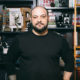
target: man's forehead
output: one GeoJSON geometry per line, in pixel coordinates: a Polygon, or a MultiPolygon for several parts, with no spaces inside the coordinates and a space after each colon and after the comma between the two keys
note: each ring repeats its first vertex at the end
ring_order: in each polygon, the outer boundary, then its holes
{"type": "Polygon", "coordinates": [[[44,11],[46,13],[47,12],[45,8],[43,7],[34,7],[36,8],[32,9],[32,13],[36,11],[36,12],[39,11],[44,11]]]}

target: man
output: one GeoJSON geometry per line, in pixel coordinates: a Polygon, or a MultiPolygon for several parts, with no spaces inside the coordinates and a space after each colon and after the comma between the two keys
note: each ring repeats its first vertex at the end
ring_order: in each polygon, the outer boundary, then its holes
{"type": "Polygon", "coordinates": [[[32,30],[28,32],[16,37],[15,41],[14,41],[12,46],[10,47],[7,55],[8,56],[7,60],[8,58],[8,73],[10,80],[13,80],[12,77],[15,77],[15,80],[16,80],[16,76],[14,74],[16,73],[15,68],[15,64],[16,60],[20,57],[20,70],[19,74],[20,76],[20,80],[66,80],[70,80],[70,78],[72,74],[74,62],[73,54],[66,40],[62,37],[53,32],[48,31],[48,27],[47,29],[48,24],[48,20],[49,18],[47,10],[45,8],[38,6],[34,8],[31,13],[31,20],[33,28],[32,30]],[[59,59],[61,56],[65,63],[63,78],[64,79],[61,79],[61,72],[60,70],[59,59]]]}

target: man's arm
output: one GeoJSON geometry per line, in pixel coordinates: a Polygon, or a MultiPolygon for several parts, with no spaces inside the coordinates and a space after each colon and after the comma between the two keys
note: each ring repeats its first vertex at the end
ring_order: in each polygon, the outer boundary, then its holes
{"type": "Polygon", "coordinates": [[[73,72],[70,72],[64,71],[63,78],[63,80],[70,80],[72,73],[73,72]]]}
{"type": "Polygon", "coordinates": [[[66,39],[63,38],[62,45],[62,49],[61,54],[62,60],[63,60],[65,64],[64,65],[64,69],[63,80],[70,80],[72,73],[74,70],[74,56],[73,52],[68,43],[66,40],[66,39]]]}
{"type": "Polygon", "coordinates": [[[16,80],[16,68],[14,67],[16,67],[15,63],[16,65],[16,62],[20,56],[20,51],[19,47],[18,43],[19,45],[17,38],[14,38],[14,39],[8,50],[8,52],[6,58],[6,67],[7,73],[9,80],[16,80]]]}

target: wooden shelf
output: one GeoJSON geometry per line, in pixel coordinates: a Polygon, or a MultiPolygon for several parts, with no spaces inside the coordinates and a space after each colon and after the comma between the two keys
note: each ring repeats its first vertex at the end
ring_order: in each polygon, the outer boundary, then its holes
{"type": "Polygon", "coordinates": [[[80,49],[80,46],[76,46],[77,49],[80,49]]]}
{"type": "Polygon", "coordinates": [[[80,27],[80,25],[76,25],[76,27],[80,27]]]}
{"type": "Polygon", "coordinates": [[[76,4],[76,6],[80,6],[80,4],[76,4]]]}
{"type": "Polygon", "coordinates": [[[79,58],[80,56],[80,54],[79,56],[77,53],[76,58],[79,58]]]}
{"type": "Polygon", "coordinates": [[[75,68],[78,70],[80,70],[80,67],[75,68]]]}
{"type": "Polygon", "coordinates": [[[80,70],[80,66],[76,67],[75,65],[74,68],[74,69],[79,70],[80,70]]]}

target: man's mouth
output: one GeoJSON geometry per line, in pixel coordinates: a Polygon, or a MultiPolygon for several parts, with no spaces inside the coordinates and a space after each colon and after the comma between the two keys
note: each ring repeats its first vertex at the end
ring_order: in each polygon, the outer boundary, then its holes
{"type": "Polygon", "coordinates": [[[35,25],[45,25],[42,23],[38,23],[35,25]]]}

